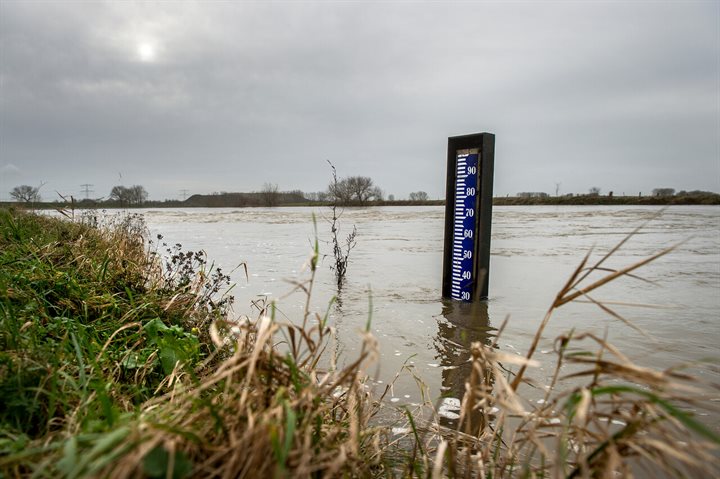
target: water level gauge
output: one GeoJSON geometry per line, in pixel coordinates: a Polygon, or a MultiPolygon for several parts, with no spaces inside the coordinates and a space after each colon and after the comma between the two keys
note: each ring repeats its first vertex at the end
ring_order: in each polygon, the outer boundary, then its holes
{"type": "Polygon", "coordinates": [[[494,135],[487,133],[449,138],[445,228],[445,243],[443,277],[443,296],[467,302],[487,298],[488,292],[490,237],[492,206],[492,188],[494,153],[494,135]]]}
{"type": "Polygon", "coordinates": [[[454,208],[451,286],[451,298],[466,301],[471,299],[474,274],[474,254],[475,236],[477,229],[476,215],[478,154],[478,149],[471,150],[459,150],[456,158],[455,195],[454,208]]]}

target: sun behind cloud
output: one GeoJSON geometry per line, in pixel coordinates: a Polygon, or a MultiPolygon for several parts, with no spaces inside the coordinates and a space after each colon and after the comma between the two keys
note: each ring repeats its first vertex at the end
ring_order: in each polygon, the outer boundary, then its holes
{"type": "Polygon", "coordinates": [[[144,62],[153,62],[156,58],[157,48],[153,43],[149,42],[142,42],[137,44],[137,54],[140,60],[144,62]]]}

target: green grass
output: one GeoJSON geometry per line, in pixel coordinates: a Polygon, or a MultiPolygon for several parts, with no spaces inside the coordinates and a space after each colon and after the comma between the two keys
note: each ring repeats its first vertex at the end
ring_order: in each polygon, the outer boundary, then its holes
{"type": "Polygon", "coordinates": [[[148,253],[141,218],[134,216],[119,217],[100,227],[0,209],[0,456],[25,451],[28,444],[39,438],[52,438],[56,434],[94,434],[110,431],[156,394],[178,363],[190,371],[209,353],[208,339],[199,334],[200,328],[223,312],[224,305],[213,305],[200,293],[216,288],[226,277],[209,274],[201,284],[191,275],[205,268],[203,255],[179,256],[179,252],[169,260],[171,268],[162,270],[158,255],[148,253]]]}

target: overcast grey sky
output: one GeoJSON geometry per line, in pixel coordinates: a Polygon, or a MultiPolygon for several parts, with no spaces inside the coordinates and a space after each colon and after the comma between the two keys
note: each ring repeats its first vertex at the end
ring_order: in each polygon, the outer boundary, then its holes
{"type": "Polygon", "coordinates": [[[443,197],[447,136],[486,131],[496,133],[495,194],[537,191],[584,192],[594,186],[620,194],[649,193],[655,186],[720,191],[720,2],[316,2],[49,2],[0,0],[0,199],[7,199],[12,185],[45,183],[43,197],[53,199],[56,191],[82,197],[80,184],[93,183],[96,197],[107,196],[113,184],[144,184],[152,199],[179,198],[181,188],[194,193],[259,190],[265,182],[277,183],[280,189],[322,190],[331,176],[325,159],[333,160],[341,176],[366,174],[388,193],[400,198],[421,189],[435,197],[443,197]]]}

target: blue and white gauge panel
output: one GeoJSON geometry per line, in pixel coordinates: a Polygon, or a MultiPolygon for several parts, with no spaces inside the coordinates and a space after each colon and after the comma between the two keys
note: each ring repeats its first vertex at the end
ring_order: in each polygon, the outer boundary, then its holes
{"type": "Polygon", "coordinates": [[[475,279],[475,261],[474,256],[477,227],[477,207],[479,156],[477,150],[458,151],[456,159],[456,173],[454,211],[452,253],[451,292],[451,298],[467,302],[472,301],[475,279]]]}

